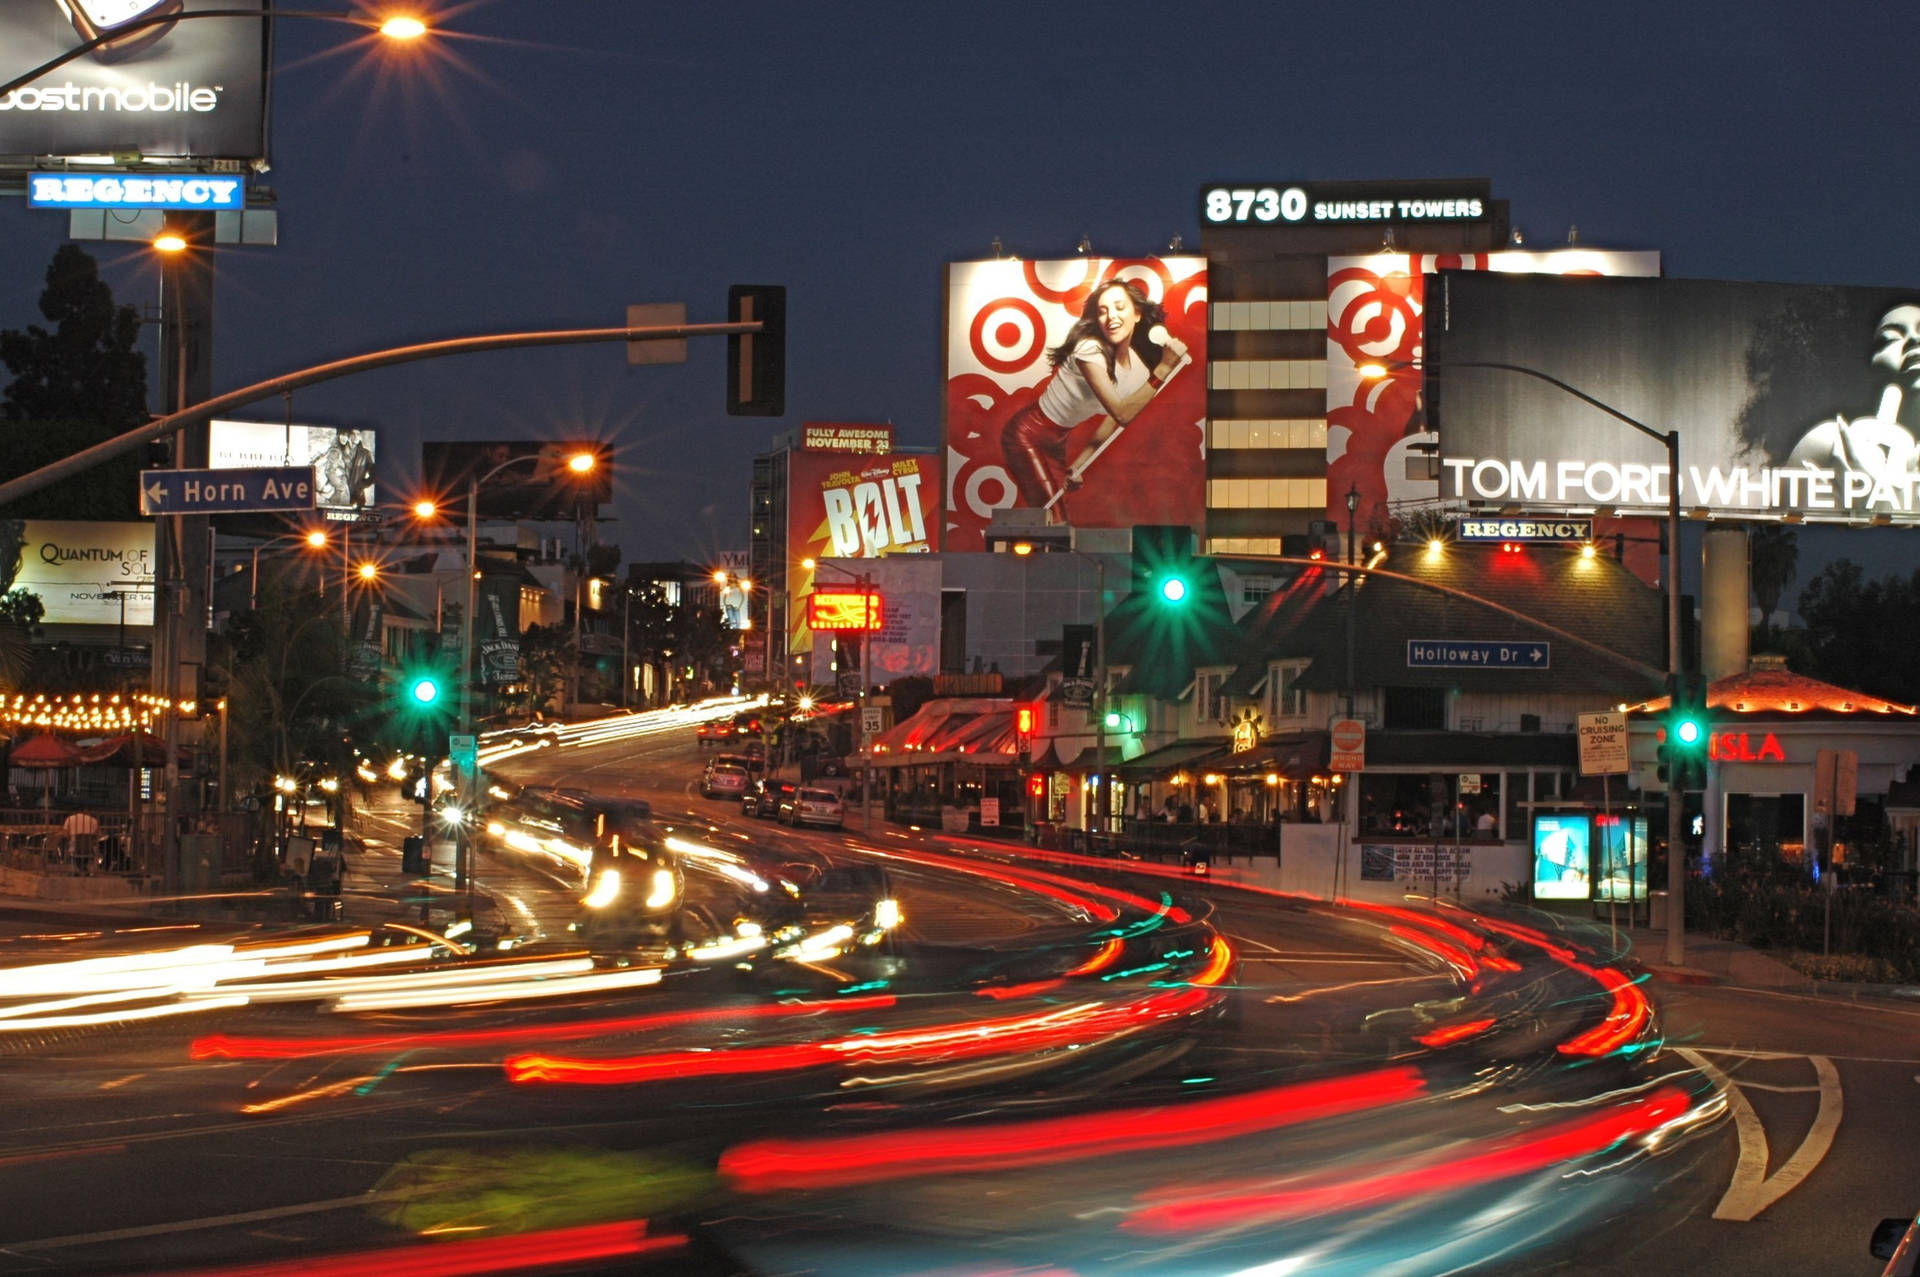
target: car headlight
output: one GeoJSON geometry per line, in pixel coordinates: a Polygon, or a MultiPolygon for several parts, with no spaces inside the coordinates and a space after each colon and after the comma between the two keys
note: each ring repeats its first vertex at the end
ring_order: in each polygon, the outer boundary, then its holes
{"type": "Polygon", "coordinates": [[[651,910],[660,910],[670,907],[674,902],[678,893],[678,886],[675,874],[670,869],[660,868],[653,871],[651,889],[645,900],[645,906],[651,910]]]}

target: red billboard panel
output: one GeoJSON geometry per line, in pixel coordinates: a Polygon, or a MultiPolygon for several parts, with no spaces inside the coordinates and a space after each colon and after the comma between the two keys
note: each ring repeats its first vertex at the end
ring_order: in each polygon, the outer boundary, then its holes
{"type": "Polygon", "coordinates": [[[1124,259],[1078,257],[1056,261],[991,260],[950,265],[946,340],[947,550],[984,550],[984,530],[997,511],[1018,506],[1045,510],[1048,522],[1085,527],[1123,527],[1146,523],[1202,526],[1204,520],[1207,328],[1206,261],[1199,257],[1124,259]]]}

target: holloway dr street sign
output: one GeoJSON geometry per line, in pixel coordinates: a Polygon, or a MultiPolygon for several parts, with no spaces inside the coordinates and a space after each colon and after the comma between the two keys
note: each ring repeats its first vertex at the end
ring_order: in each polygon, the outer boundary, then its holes
{"type": "Polygon", "coordinates": [[[315,509],[315,468],[309,465],[289,467],[142,471],[140,482],[142,515],[238,513],[243,512],[309,511],[315,509]]]}
{"type": "Polygon", "coordinates": [[[1547,669],[1550,665],[1550,644],[1543,641],[1521,641],[1517,642],[1444,640],[1407,640],[1407,665],[1411,668],[1547,669]]]}

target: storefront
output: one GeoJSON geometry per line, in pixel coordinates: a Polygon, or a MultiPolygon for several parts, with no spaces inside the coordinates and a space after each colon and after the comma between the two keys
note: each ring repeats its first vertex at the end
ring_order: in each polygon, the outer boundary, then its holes
{"type": "MultiPolygon", "coordinates": [[[[1910,849],[1897,845],[1888,800],[1920,759],[1920,710],[1808,678],[1769,664],[1713,683],[1708,691],[1709,726],[1706,790],[1687,797],[1691,854],[1708,874],[1726,870],[1821,877],[1830,865],[1839,865],[1844,878],[1871,869],[1912,869],[1910,849]]],[[[1632,759],[1640,786],[1658,798],[1657,757],[1665,698],[1630,708],[1632,759]]]]}

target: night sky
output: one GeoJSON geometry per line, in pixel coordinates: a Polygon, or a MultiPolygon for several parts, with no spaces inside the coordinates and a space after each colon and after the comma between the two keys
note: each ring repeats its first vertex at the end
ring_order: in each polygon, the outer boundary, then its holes
{"type": "MultiPolygon", "coordinates": [[[[745,545],[749,458],[800,420],[891,421],[907,446],[938,443],[942,280],[946,262],[988,255],[995,236],[1019,256],[1068,256],[1084,233],[1100,255],[1161,252],[1175,233],[1198,250],[1197,190],[1203,182],[1487,177],[1533,248],[1564,243],[1661,250],[1669,276],[1897,285],[1920,284],[1920,170],[1912,138],[1913,20],[1900,6],[1620,5],[1575,11],[1532,5],[1111,4],[1067,9],[1022,5],[495,3],[438,4],[431,44],[384,51],[335,23],[280,21],[271,174],[281,210],[279,247],[223,250],[218,265],[216,391],[363,350],[476,332],[620,324],[628,303],[685,300],[695,321],[722,320],[730,282],[789,286],[789,417],[772,421],[724,416],[722,341],[696,342],[686,367],[628,369],[619,345],[471,357],[388,370],[296,394],[296,422],[379,427],[383,499],[416,488],[419,439],[594,437],[615,444],[619,471],[605,535],[631,559],[707,558],[745,545]]],[[[0,327],[34,322],[42,276],[68,218],[0,203],[0,327]]],[[[1803,534],[1802,569],[1842,553],[1879,572],[1912,570],[1910,532],[1803,534]]],[[[120,300],[150,304],[157,288],[143,249],[91,244],[120,300]]],[[[277,421],[278,401],[239,415],[277,421]]]]}

